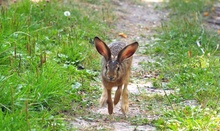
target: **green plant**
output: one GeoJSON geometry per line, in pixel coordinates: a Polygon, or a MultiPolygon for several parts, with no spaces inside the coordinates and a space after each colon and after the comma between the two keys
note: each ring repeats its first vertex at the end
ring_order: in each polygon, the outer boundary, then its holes
{"type": "MultiPolygon", "coordinates": [[[[166,84],[166,88],[170,88],[176,90],[175,94],[164,96],[169,100],[170,110],[165,110],[161,118],[152,122],[156,126],[161,129],[182,130],[214,130],[218,129],[219,117],[214,114],[219,111],[219,82],[218,77],[220,66],[218,58],[219,54],[218,45],[219,38],[217,34],[205,28],[204,23],[201,13],[211,7],[213,1],[209,0],[204,1],[198,0],[190,1],[182,1],[174,0],[169,2],[168,6],[172,11],[169,21],[163,23],[161,29],[157,30],[161,33],[156,36],[158,39],[153,46],[149,46],[146,52],[157,58],[155,64],[151,65],[151,69],[159,70],[160,76],[168,79],[170,81],[166,84]],[[200,106],[195,108],[182,105],[175,105],[186,100],[196,100],[200,106]],[[205,110],[209,108],[209,112],[205,110]],[[215,123],[211,121],[215,119],[215,123]]],[[[156,82],[161,82],[161,80],[157,80],[156,82]]]]}
{"type": "MultiPolygon", "coordinates": [[[[36,3],[26,0],[11,3],[6,9],[1,7],[0,16],[0,43],[0,116],[0,130],[66,130],[65,119],[61,112],[73,110],[76,108],[83,111],[85,107],[98,104],[90,99],[100,92],[99,88],[90,85],[97,75],[93,68],[98,69],[99,61],[98,54],[94,51],[91,39],[93,39],[95,34],[105,37],[103,31],[107,29],[107,24],[101,20],[94,18],[107,14],[102,14],[101,12],[97,12],[90,8],[81,8],[80,3],[70,1],[64,5],[58,1],[44,1],[36,3]],[[70,14],[63,14],[67,10],[70,14]],[[89,17],[91,13],[95,17],[89,17]]],[[[78,113],[76,110],[72,112],[78,113]]]]}

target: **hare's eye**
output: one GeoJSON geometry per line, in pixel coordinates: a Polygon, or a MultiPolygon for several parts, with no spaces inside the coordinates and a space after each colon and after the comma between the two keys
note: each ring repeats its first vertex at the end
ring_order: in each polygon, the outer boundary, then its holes
{"type": "Polygon", "coordinates": [[[121,70],[120,69],[120,67],[117,67],[117,71],[121,70]]]}
{"type": "Polygon", "coordinates": [[[108,66],[107,68],[107,64],[105,67],[107,71],[108,66]]]}

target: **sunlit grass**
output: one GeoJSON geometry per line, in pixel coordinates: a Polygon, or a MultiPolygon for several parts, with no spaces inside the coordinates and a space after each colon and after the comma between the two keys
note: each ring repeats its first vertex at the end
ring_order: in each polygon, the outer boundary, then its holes
{"type": "Polygon", "coordinates": [[[91,40],[97,35],[104,37],[107,30],[107,22],[102,19],[96,19],[96,17],[101,17],[108,14],[89,8],[83,8],[77,2],[69,1],[64,4],[58,1],[43,1],[35,3],[28,0],[25,0],[10,4],[6,7],[1,7],[0,16],[0,92],[0,118],[0,130],[58,130],[67,129],[65,122],[65,117],[61,116],[63,111],[67,111],[78,112],[71,110],[76,108],[82,110],[91,105],[96,104],[89,98],[94,97],[100,92],[99,88],[89,85],[97,74],[94,70],[99,68],[99,58],[94,50],[91,40]],[[65,10],[69,12],[69,15],[64,14],[65,10]]]}
{"type": "MultiPolygon", "coordinates": [[[[219,37],[217,33],[207,30],[201,14],[207,9],[208,10],[211,6],[213,1],[208,0],[204,1],[199,0],[193,1],[183,1],[173,0],[175,1],[170,1],[168,7],[172,10],[170,20],[162,24],[162,28],[158,30],[160,34],[156,36],[157,38],[156,42],[148,49],[146,53],[157,59],[156,63],[147,67],[153,70],[159,70],[161,78],[165,78],[169,81],[165,88],[175,89],[177,93],[165,97],[170,100],[170,106],[173,107],[169,110],[165,110],[161,118],[153,122],[155,126],[161,129],[182,130],[219,130],[220,115],[215,114],[219,112],[219,96],[220,92],[219,87],[219,74],[220,70],[219,55],[219,37]],[[183,105],[175,105],[186,100],[195,100],[198,104],[196,108],[190,107],[186,107],[183,105]]],[[[161,80],[156,80],[161,84],[161,80]]]]}

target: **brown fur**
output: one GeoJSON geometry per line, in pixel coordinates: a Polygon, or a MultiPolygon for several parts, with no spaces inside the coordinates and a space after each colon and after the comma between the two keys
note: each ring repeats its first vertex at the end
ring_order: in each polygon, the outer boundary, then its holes
{"type": "Polygon", "coordinates": [[[115,105],[119,102],[121,94],[122,96],[122,106],[121,104],[122,111],[125,116],[128,111],[128,91],[127,87],[129,82],[132,59],[132,56],[135,52],[138,46],[138,43],[136,42],[126,46],[126,44],[122,42],[114,42],[107,46],[102,40],[95,36],[94,41],[95,45],[98,52],[103,56],[102,63],[102,73],[101,71],[102,78],[102,82],[104,87],[100,101],[100,105],[103,106],[107,101],[108,107],[108,111],[110,115],[113,113],[113,104],[111,96],[111,89],[114,87],[118,87],[115,94],[114,101],[114,105],[115,105]],[[123,89],[122,91],[122,87],[124,87],[123,89]]]}

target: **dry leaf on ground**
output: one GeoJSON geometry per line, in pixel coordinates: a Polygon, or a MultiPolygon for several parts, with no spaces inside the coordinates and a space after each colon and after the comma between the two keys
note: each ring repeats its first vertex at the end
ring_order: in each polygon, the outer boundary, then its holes
{"type": "Polygon", "coordinates": [[[220,36],[220,29],[218,29],[217,32],[220,36]]]}
{"type": "Polygon", "coordinates": [[[123,33],[121,33],[117,34],[123,38],[127,38],[127,35],[123,33]]]}
{"type": "Polygon", "coordinates": [[[209,12],[205,12],[204,11],[203,16],[209,16],[209,12]]]}

